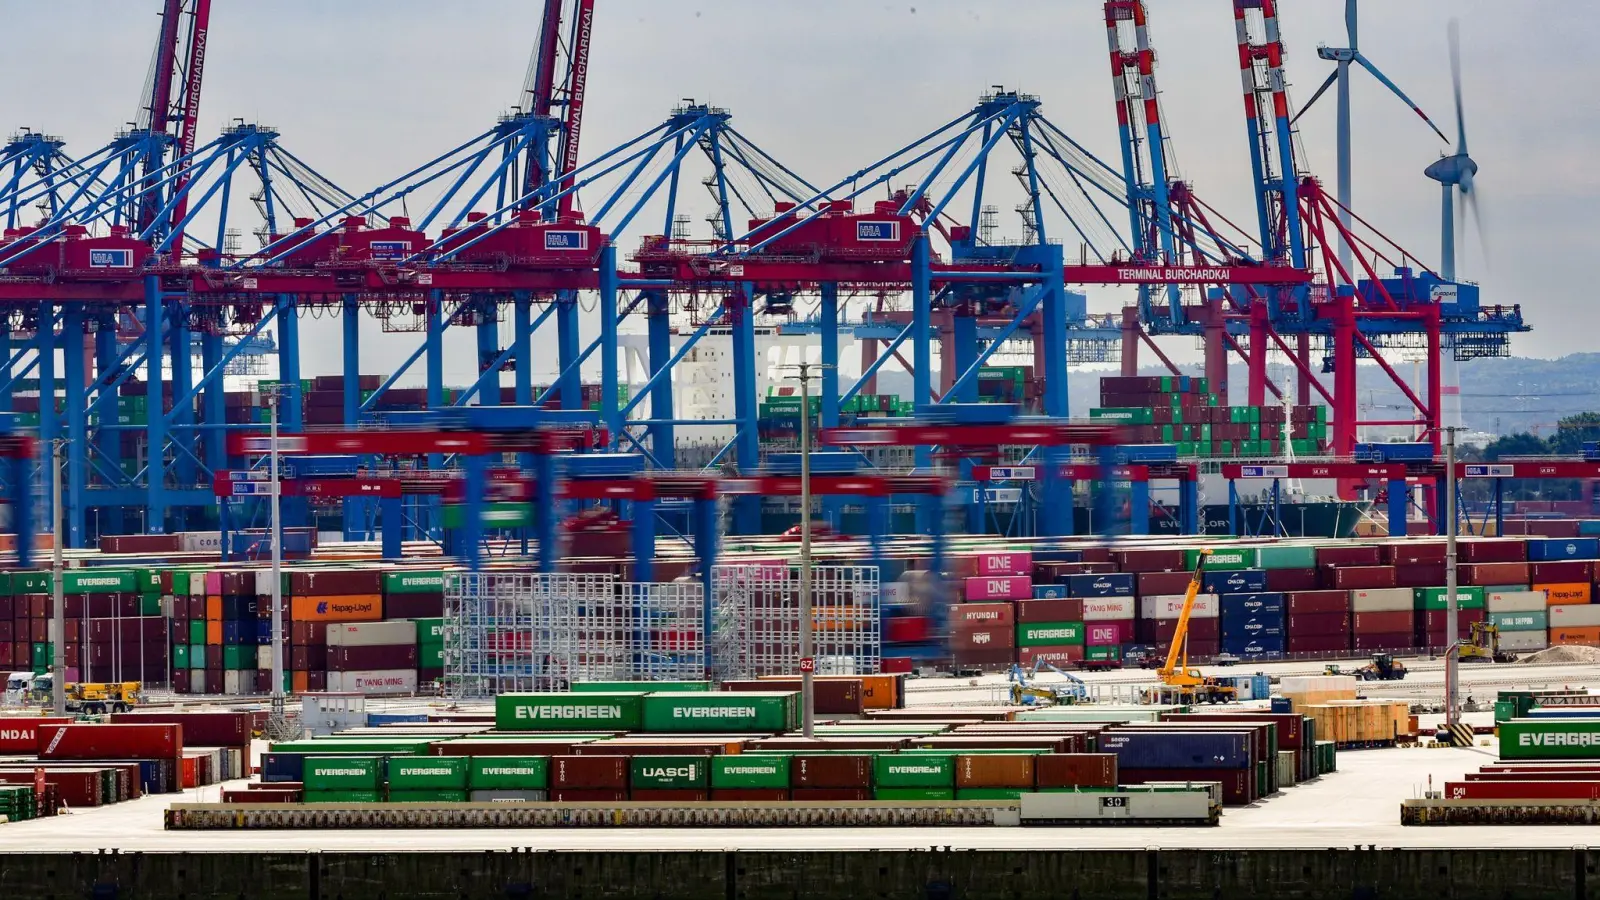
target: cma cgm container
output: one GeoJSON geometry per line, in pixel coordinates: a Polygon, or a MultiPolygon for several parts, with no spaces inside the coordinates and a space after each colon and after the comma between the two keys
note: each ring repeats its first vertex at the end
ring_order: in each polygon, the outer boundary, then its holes
{"type": "Polygon", "coordinates": [[[668,692],[647,695],[642,698],[642,731],[653,732],[773,733],[799,728],[799,710],[798,695],[792,692],[745,692],[722,694],[668,692]]]}
{"type": "Polygon", "coordinates": [[[1600,759],[1600,718],[1586,719],[1513,719],[1499,725],[1499,754],[1502,759],[1600,759]]]}
{"type": "Polygon", "coordinates": [[[496,729],[504,731],[638,730],[641,726],[642,695],[634,693],[603,694],[528,693],[524,694],[502,694],[496,697],[496,729]]]}

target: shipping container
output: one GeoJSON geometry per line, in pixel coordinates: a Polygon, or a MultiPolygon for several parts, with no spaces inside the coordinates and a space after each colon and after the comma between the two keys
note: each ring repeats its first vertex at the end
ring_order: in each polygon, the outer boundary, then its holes
{"type": "Polygon", "coordinates": [[[798,791],[804,789],[870,789],[873,770],[873,759],[868,755],[835,755],[794,755],[790,761],[791,789],[798,791]]]}
{"type": "Polygon", "coordinates": [[[1016,645],[1020,647],[1039,646],[1082,645],[1085,641],[1085,624],[1081,622],[1057,622],[1053,623],[1030,623],[1016,625],[1016,645]]]}
{"type": "Polygon", "coordinates": [[[629,784],[636,800],[640,790],[663,791],[678,791],[703,789],[709,786],[708,758],[699,756],[632,756],[630,760],[629,784]]]}
{"type": "Polygon", "coordinates": [[[950,789],[954,787],[956,775],[956,758],[951,754],[906,754],[896,753],[879,755],[874,759],[873,784],[879,788],[939,788],[950,789]]]}
{"type": "Polygon", "coordinates": [[[553,693],[527,693],[523,694],[502,694],[496,697],[496,729],[504,731],[569,731],[575,728],[613,730],[619,731],[638,730],[642,724],[643,695],[635,693],[593,693],[575,694],[553,693]]]}
{"type": "Polygon", "coordinates": [[[983,788],[1019,788],[1032,789],[1035,783],[1035,754],[1025,753],[1010,753],[976,754],[964,753],[956,756],[956,785],[958,789],[983,788]]]}
{"type": "Polygon", "coordinates": [[[788,789],[791,783],[790,770],[791,757],[785,756],[758,754],[741,754],[713,757],[710,766],[711,786],[716,789],[742,790],[761,789],[788,789]]]}
{"type": "Polygon", "coordinates": [[[416,758],[398,757],[387,760],[387,778],[390,791],[417,791],[450,790],[465,791],[469,785],[470,758],[464,757],[429,756],[416,758]]]}
{"type": "Polygon", "coordinates": [[[729,694],[713,694],[665,692],[643,696],[641,707],[642,730],[650,732],[707,732],[730,733],[754,732],[771,733],[793,730],[799,727],[799,696],[792,692],[770,691],[729,694]]]}
{"type": "Polygon", "coordinates": [[[1082,620],[1087,622],[1132,620],[1137,616],[1136,598],[1131,596],[1112,596],[1114,597],[1086,598],[1082,600],[1082,620]]]}
{"type": "Polygon", "coordinates": [[[625,790],[628,783],[630,760],[624,756],[578,756],[558,755],[552,757],[550,763],[550,784],[558,793],[575,789],[590,790],[625,790]]]}
{"type": "Polygon", "coordinates": [[[1592,719],[1513,719],[1498,726],[1499,756],[1503,759],[1600,759],[1600,717],[1592,719]]]}
{"type": "Polygon", "coordinates": [[[312,792],[333,791],[376,791],[382,788],[385,762],[382,756],[334,756],[330,757],[306,757],[303,762],[302,779],[309,797],[312,792]]]}

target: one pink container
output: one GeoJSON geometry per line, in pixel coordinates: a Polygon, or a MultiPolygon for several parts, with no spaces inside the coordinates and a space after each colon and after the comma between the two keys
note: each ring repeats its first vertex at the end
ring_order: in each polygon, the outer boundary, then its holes
{"type": "Polygon", "coordinates": [[[1086,633],[1086,644],[1092,646],[1105,646],[1131,643],[1134,639],[1134,620],[1126,620],[1097,621],[1085,623],[1086,633]]]}
{"type": "Polygon", "coordinates": [[[965,580],[965,596],[968,601],[983,600],[1009,600],[1030,599],[1032,595],[1032,579],[1028,576],[1011,575],[1007,576],[982,576],[970,577],[965,580]]]}

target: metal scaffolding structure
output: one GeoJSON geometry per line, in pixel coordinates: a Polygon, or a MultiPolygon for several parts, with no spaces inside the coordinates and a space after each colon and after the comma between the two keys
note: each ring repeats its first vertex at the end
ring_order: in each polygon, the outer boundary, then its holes
{"type": "MultiPolygon", "coordinates": [[[[745,679],[800,672],[801,648],[800,571],[786,564],[730,564],[713,567],[711,671],[719,679],[745,679]]],[[[813,566],[810,583],[814,656],[817,674],[870,674],[878,672],[882,649],[879,569],[873,566],[821,566],[813,566]]]]}

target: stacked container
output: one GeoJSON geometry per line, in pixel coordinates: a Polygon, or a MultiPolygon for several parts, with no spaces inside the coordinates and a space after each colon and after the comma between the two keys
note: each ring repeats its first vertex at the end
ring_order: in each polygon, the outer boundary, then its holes
{"type": "Polygon", "coordinates": [[[332,691],[350,691],[368,694],[414,694],[417,690],[418,642],[416,622],[409,621],[386,621],[382,622],[329,624],[326,635],[327,645],[328,689],[332,691]]]}
{"type": "Polygon", "coordinates": [[[1411,588],[1389,588],[1351,591],[1349,601],[1352,635],[1351,649],[1364,652],[1414,649],[1416,637],[1416,600],[1411,588]]]}

